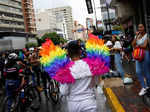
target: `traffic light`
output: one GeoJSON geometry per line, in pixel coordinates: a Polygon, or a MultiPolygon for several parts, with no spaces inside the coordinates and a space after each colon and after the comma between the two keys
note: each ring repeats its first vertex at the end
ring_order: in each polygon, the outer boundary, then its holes
{"type": "Polygon", "coordinates": [[[88,14],[92,14],[93,12],[93,8],[91,0],[85,0],[86,2],[88,13],[88,14]]]}

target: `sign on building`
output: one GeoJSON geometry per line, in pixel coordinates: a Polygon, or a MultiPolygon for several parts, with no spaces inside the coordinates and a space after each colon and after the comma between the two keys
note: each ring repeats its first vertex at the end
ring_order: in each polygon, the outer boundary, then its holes
{"type": "Polygon", "coordinates": [[[88,14],[92,14],[93,12],[93,8],[91,0],[86,0],[87,10],[88,10],[88,14]]]}

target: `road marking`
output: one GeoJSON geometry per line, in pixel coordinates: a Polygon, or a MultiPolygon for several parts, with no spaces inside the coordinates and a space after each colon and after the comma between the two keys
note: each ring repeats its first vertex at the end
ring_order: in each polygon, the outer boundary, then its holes
{"type": "Polygon", "coordinates": [[[120,103],[117,97],[114,93],[111,88],[104,88],[104,92],[107,98],[108,103],[110,106],[112,110],[112,112],[125,112],[125,110],[121,104],[120,103]]]}

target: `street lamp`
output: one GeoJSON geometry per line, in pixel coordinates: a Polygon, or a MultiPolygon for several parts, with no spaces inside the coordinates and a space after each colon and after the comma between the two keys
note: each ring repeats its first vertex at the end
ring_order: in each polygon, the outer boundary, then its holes
{"type": "Polygon", "coordinates": [[[109,29],[111,32],[111,27],[110,23],[111,23],[110,19],[109,6],[106,0],[105,1],[107,11],[108,19],[109,29]]]}

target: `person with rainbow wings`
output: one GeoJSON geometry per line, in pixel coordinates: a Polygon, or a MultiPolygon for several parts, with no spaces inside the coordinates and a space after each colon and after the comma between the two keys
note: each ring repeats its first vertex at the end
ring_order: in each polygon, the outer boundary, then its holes
{"type": "Polygon", "coordinates": [[[73,41],[68,44],[67,51],[64,50],[59,47],[54,45],[51,40],[47,40],[42,46],[40,53],[42,57],[41,58],[41,63],[44,67],[44,70],[48,73],[51,78],[59,82],[60,84],[60,93],[65,96],[67,97],[68,109],[69,112],[97,112],[97,106],[95,97],[95,93],[94,89],[96,80],[98,76],[104,75],[105,73],[109,72],[109,65],[110,61],[109,56],[109,49],[108,47],[104,45],[104,41],[96,36],[92,35],[94,34],[89,34],[89,38],[86,43],[86,49],[87,57],[82,59],[80,59],[81,53],[81,49],[77,42],[73,41]]]}

